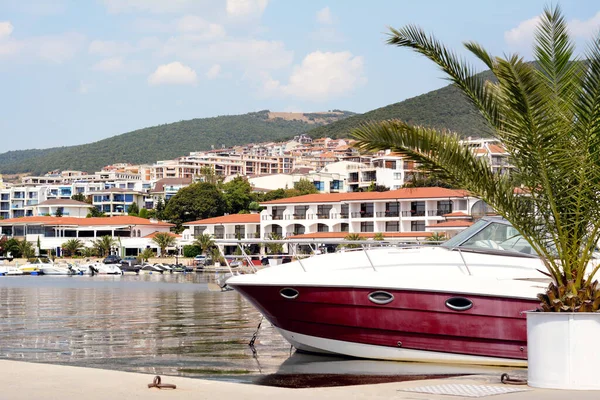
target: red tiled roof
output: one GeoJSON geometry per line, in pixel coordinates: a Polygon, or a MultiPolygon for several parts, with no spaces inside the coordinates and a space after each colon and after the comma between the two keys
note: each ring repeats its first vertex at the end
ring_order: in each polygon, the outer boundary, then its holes
{"type": "Polygon", "coordinates": [[[435,187],[423,187],[421,188],[407,188],[382,192],[361,192],[339,193],[317,194],[312,194],[264,202],[260,205],[279,204],[312,203],[328,203],[346,201],[379,200],[408,199],[443,198],[458,197],[464,197],[468,196],[468,192],[464,190],[457,190],[435,187]]]}
{"type": "Polygon", "coordinates": [[[166,233],[170,235],[170,236],[175,238],[179,238],[182,236],[177,234],[176,234],[172,232],[162,232],[156,231],[154,232],[149,234],[143,237],[143,238],[147,238],[151,239],[155,237],[157,233],[166,233]]]}
{"type": "Polygon", "coordinates": [[[449,221],[441,222],[440,223],[426,226],[429,228],[440,228],[459,227],[467,227],[471,226],[474,222],[473,221],[461,220],[453,220],[449,221]]]}
{"type": "Polygon", "coordinates": [[[93,207],[91,204],[75,200],[69,199],[50,199],[43,202],[37,204],[37,206],[63,205],[71,207],[75,206],[88,207],[93,207]]]}
{"type": "MultiPolygon", "coordinates": [[[[313,232],[315,233],[302,234],[289,237],[291,239],[342,239],[352,233],[346,232],[313,232]]],[[[383,234],[384,238],[403,238],[424,237],[428,237],[432,236],[433,232],[384,232],[383,234]]],[[[366,238],[373,238],[377,233],[356,233],[360,236],[366,238]]]]}
{"type": "Polygon", "coordinates": [[[196,225],[216,224],[235,223],[260,223],[260,214],[233,214],[217,217],[194,221],[182,224],[185,226],[196,225]]]}
{"type": "Polygon", "coordinates": [[[455,211],[457,212],[447,213],[449,214],[444,214],[443,217],[468,217],[470,218],[471,216],[462,211],[455,211]]]}
{"type": "Polygon", "coordinates": [[[501,154],[506,153],[506,150],[500,145],[490,144],[489,147],[490,152],[496,154],[500,153],[501,154]]]}
{"type": "Polygon", "coordinates": [[[151,222],[150,220],[143,218],[131,216],[95,217],[91,218],[63,217],[41,216],[33,216],[31,217],[25,217],[0,220],[0,225],[15,225],[26,224],[47,225],[51,226],[56,225],[89,226],[134,225],[147,225],[165,227],[171,227],[176,225],[160,221],[156,222],[151,222]]]}

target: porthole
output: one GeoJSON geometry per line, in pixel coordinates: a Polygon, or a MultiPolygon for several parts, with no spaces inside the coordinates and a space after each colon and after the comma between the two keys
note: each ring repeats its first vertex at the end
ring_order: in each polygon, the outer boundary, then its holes
{"type": "Polygon", "coordinates": [[[280,290],[280,295],[285,298],[288,299],[294,299],[298,297],[299,293],[296,289],[290,288],[284,288],[280,290]]]}
{"type": "Polygon", "coordinates": [[[374,303],[380,305],[388,304],[394,300],[394,296],[390,293],[383,291],[374,291],[376,292],[371,292],[368,296],[369,300],[374,303]]]}
{"type": "Polygon", "coordinates": [[[446,300],[445,305],[449,308],[455,311],[464,311],[468,310],[473,307],[473,302],[470,300],[466,298],[462,297],[453,297],[446,300]]]}

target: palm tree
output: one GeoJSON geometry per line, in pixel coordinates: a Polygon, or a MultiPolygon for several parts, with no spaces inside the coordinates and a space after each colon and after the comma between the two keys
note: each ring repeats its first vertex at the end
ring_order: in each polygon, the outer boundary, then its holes
{"type": "Polygon", "coordinates": [[[72,256],[79,252],[83,247],[83,243],[78,239],[71,239],[62,244],[62,249],[66,254],[68,256],[72,256]]]}
{"type": "MultiPolygon", "coordinates": [[[[344,240],[351,241],[360,241],[366,239],[358,233],[348,233],[344,238],[344,240]]],[[[344,244],[338,246],[348,248],[360,248],[361,246],[360,244],[352,243],[348,244],[344,244]]]]}
{"type": "Polygon", "coordinates": [[[600,307],[600,294],[593,279],[598,267],[586,275],[586,269],[600,235],[600,38],[596,38],[589,47],[585,62],[574,57],[574,46],[567,32],[567,23],[557,6],[545,9],[539,23],[534,46],[537,67],[517,55],[494,57],[475,42],[466,42],[465,47],[491,70],[498,82],[493,83],[476,74],[466,62],[416,26],[390,30],[389,44],[410,48],[436,63],[479,111],[492,129],[494,137],[502,141],[516,169],[511,174],[494,173],[486,161],[477,157],[459,141],[458,135],[429,128],[409,125],[399,120],[366,124],[353,132],[360,148],[369,151],[388,149],[404,153],[441,177],[483,199],[515,227],[539,254],[554,281],[546,293],[539,295],[544,311],[597,311],[600,307]]]}
{"type": "Polygon", "coordinates": [[[145,248],[138,256],[138,258],[143,262],[147,262],[149,258],[154,257],[154,253],[152,249],[150,248],[145,248]]]}
{"type": "Polygon", "coordinates": [[[198,236],[197,236],[193,244],[199,248],[200,248],[201,254],[205,255],[206,256],[209,249],[215,246],[214,239],[213,241],[213,236],[209,234],[202,234],[198,236]]]}
{"type": "MultiPolygon", "coordinates": [[[[283,253],[284,249],[282,243],[266,243],[265,246],[268,251],[269,254],[273,254],[274,255],[283,253]]],[[[276,233],[271,233],[267,236],[269,240],[282,240],[282,236],[276,233]]]]}
{"type": "Polygon", "coordinates": [[[152,239],[153,242],[157,244],[160,249],[160,255],[163,256],[166,254],[166,248],[168,247],[175,246],[176,240],[174,236],[168,232],[157,232],[152,239]]]}
{"type": "Polygon", "coordinates": [[[23,258],[30,258],[34,257],[35,253],[34,247],[31,242],[28,242],[28,241],[24,239],[24,240],[18,242],[17,247],[18,245],[19,252],[23,258]]]}
{"type": "Polygon", "coordinates": [[[431,236],[427,238],[427,241],[439,243],[444,241],[447,239],[444,233],[438,232],[434,232],[431,236]]]}
{"type": "Polygon", "coordinates": [[[103,257],[108,254],[110,254],[111,248],[115,246],[117,242],[113,237],[106,235],[100,238],[93,241],[93,246],[101,257],[103,257]]]}

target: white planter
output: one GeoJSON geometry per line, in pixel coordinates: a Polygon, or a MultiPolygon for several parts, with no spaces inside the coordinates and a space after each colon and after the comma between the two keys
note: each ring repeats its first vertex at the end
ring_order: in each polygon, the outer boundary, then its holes
{"type": "Polygon", "coordinates": [[[597,343],[600,339],[600,313],[569,313],[547,312],[527,312],[528,375],[528,385],[533,387],[575,390],[600,390],[600,380],[596,367],[600,359],[600,347],[597,343]]]}

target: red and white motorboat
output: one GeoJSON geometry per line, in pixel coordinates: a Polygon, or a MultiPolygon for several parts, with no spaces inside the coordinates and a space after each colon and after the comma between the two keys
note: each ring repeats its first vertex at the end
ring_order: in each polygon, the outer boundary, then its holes
{"type": "Polygon", "coordinates": [[[269,267],[252,274],[234,276],[226,282],[251,302],[297,350],[375,359],[508,365],[525,365],[527,359],[526,318],[523,312],[538,307],[536,296],[547,287],[548,277],[541,273],[546,269],[528,244],[508,222],[495,218],[484,218],[440,246],[410,248],[384,247],[352,250],[320,255],[286,264],[269,267]]]}

